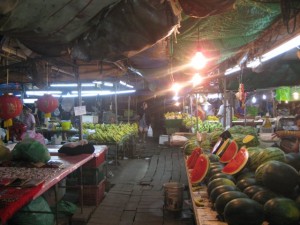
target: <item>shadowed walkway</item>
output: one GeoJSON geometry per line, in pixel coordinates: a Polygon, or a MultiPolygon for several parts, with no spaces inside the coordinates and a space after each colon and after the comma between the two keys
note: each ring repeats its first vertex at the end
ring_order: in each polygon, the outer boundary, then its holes
{"type": "MultiPolygon", "coordinates": [[[[101,203],[94,212],[88,222],[88,225],[167,225],[193,225],[193,220],[191,217],[191,211],[185,203],[182,212],[171,212],[164,209],[164,191],[163,184],[172,181],[179,182],[187,185],[187,178],[181,149],[163,146],[160,146],[156,143],[150,142],[144,145],[138,145],[133,159],[119,160],[120,166],[109,165],[108,170],[110,188],[105,197],[101,203]]],[[[184,199],[188,198],[186,191],[184,191],[184,199]]]]}

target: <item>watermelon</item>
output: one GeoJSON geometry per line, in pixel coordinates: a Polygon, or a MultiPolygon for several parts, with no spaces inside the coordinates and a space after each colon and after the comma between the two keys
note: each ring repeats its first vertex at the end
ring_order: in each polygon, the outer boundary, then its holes
{"type": "Polygon", "coordinates": [[[263,206],[255,201],[251,199],[245,198],[239,198],[231,200],[227,203],[224,209],[224,217],[226,222],[230,225],[260,225],[263,223],[264,219],[264,213],[263,206]]]}
{"type": "Polygon", "coordinates": [[[250,197],[248,198],[252,198],[254,195],[255,194],[260,191],[265,190],[267,190],[263,187],[258,185],[252,185],[247,187],[243,190],[243,194],[244,193],[250,197]]]}
{"type": "Polygon", "coordinates": [[[266,202],[264,206],[264,210],[266,219],[270,224],[275,225],[295,225],[299,224],[300,217],[299,210],[297,206],[296,202],[288,198],[282,198],[278,197],[280,198],[273,198],[266,202]]]}
{"type": "Polygon", "coordinates": [[[252,199],[263,205],[269,200],[273,198],[280,197],[277,194],[269,190],[263,190],[259,191],[252,196],[252,199]]]}
{"type": "Polygon", "coordinates": [[[290,196],[293,193],[295,189],[298,184],[299,179],[299,175],[297,170],[291,166],[283,162],[277,161],[269,161],[265,163],[258,167],[255,173],[255,177],[257,181],[262,183],[263,185],[276,193],[282,194],[286,196],[290,196]]]}
{"type": "Polygon", "coordinates": [[[226,185],[235,186],[234,182],[226,178],[219,178],[215,179],[208,183],[207,188],[207,192],[209,197],[211,192],[214,188],[215,188],[222,185],[226,185]]]}
{"type": "Polygon", "coordinates": [[[201,154],[198,158],[196,163],[192,171],[191,170],[190,179],[192,184],[196,184],[201,182],[205,177],[209,169],[210,162],[208,156],[204,154],[201,154]]]}
{"type": "Polygon", "coordinates": [[[238,150],[238,146],[235,140],[231,141],[230,143],[222,155],[219,161],[223,163],[227,163],[237,154],[238,150]]]}
{"type": "Polygon", "coordinates": [[[192,155],[189,155],[186,163],[187,163],[188,170],[189,169],[193,169],[196,163],[199,156],[202,152],[201,148],[197,147],[196,147],[191,154],[192,155]]]}
{"type": "Polygon", "coordinates": [[[238,190],[236,186],[228,185],[222,185],[217,187],[212,190],[209,197],[212,203],[214,203],[218,196],[225,192],[230,191],[238,191],[238,190]]]}
{"type": "Polygon", "coordinates": [[[280,148],[274,147],[267,147],[269,148],[261,149],[261,151],[250,154],[248,163],[248,167],[252,170],[256,170],[258,166],[268,161],[274,160],[279,161],[285,161],[285,154],[280,148]]]}
{"type": "Polygon", "coordinates": [[[254,178],[255,176],[255,172],[247,170],[244,170],[240,172],[236,178],[237,181],[241,180],[245,178],[254,178]]]}
{"type": "Polygon", "coordinates": [[[250,178],[252,177],[247,177],[249,178],[246,178],[239,180],[236,184],[237,187],[242,191],[248,187],[253,185],[257,184],[257,182],[255,178],[254,177],[250,178]]]}
{"type": "Polygon", "coordinates": [[[238,191],[228,191],[219,195],[216,199],[214,205],[214,207],[218,214],[222,216],[224,212],[224,209],[227,203],[229,203],[231,200],[239,198],[250,198],[247,195],[242,192],[238,191]]]}
{"type": "Polygon", "coordinates": [[[222,172],[218,173],[217,173],[213,175],[209,178],[208,183],[213,180],[219,178],[226,178],[232,180],[235,184],[236,182],[235,178],[231,175],[222,173],[222,172]]]}
{"type": "Polygon", "coordinates": [[[223,168],[222,172],[228,174],[236,174],[243,169],[247,162],[248,158],[248,152],[246,148],[241,148],[235,156],[235,157],[231,159],[229,163],[223,168]]]}
{"type": "Polygon", "coordinates": [[[293,167],[298,171],[300,171],[300,154],[298,153],[292,152],[285,155],[285,162],[293,167]]]}

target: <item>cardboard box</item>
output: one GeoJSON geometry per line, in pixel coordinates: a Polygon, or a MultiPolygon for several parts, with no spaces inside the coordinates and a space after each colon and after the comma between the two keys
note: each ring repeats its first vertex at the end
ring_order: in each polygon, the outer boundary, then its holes
{"type": "Polygon", "coordinates": [[[159,144],[164,145],[168,145],[169,143],[169,135],[160,135],[159,138],[159,144]]]}

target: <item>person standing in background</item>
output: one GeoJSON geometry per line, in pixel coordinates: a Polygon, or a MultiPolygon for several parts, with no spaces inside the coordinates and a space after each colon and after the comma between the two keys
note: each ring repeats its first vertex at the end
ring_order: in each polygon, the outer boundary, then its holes
{"type": "Polygon", "coordinates": [[[150,119],[149,115],[148,104],[145,102],[143,102],[141,109],[139,113],[139,142],[141,142],[145,143],[146,141],[146,137],[150,124],[150,119]]]}
{"type": "Polygon", "coordinates": [[[226,130],[227,129],[231,126],[231,121],[233,117],[234,113],[234,111],[233,107],[229,105],[228,101],[224,99],[223,102],[223,103],[219,108],[219,112],[218,110],[217,116],[220,120],[220,121],[226,130]],[[225,113],[226,115],[226,117],[225,118],[224,116],[225,113]],[[225,112],[225,107],[226,109],[226,114],[225,112]],[[224,122],[224,117],[225,119],[225,121],[224,122]]]}
{"type": "Polygon", "coordinates": [[[31,113],[32,111],[29,107],[25,106],[23,108],[23,112],[21,116],[20,117],[21,122],[22,122],[27,126],[27,130],[35,130],[36,121],[34,115],[31,113]]]}
{"type": "Polygon", "coordinates": [[[206,113],[200,104],[199,102],[197,105],[196,113],[195,114],[197,115],[194,115],[198,117],[202,120],[200,121],[204,121],[206,117],[206,113]]]}

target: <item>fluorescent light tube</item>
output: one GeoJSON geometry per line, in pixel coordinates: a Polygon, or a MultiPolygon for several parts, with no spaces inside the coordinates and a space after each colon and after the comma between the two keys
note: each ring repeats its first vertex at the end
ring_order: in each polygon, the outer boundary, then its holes
{"type": "Polygon", "coordinates": [[[104,82],[104,86],[113,87],[113,83],[108,82],[104,82]]]}
{"type": "MultiPolygon", "coordinates": [[[[49,85],[52,87],[76,87],[79,85],[76,83],[55,83],[53,84],[49,85]]],[[[82,83],[81,86],[84,87],[94,87],[95,85],[95,83],[82,83]]]]}
{"type": "Polygon", "coordinates": [[[239,71],[241,70],[240,66],[237,65],[233,67],[226,70],[224,74],[224,75],[228,75],[239,71]]]}
{"type": "Polygon", "coordinates": [[[54,95],[59,96],[61,95],[62,91],[58,91],[42,90],[33,90],[29,91],[26,91],[26,95],[39,96],[43,96],[45,94],[50,94],[54,96],[54,95]]]}
{"type": "Polygon", "coordinates": [[[23,103],[26,104],[32,104],[36,102],[37,100],[37,98],[33,98],[35,99],[23,99],[23,103]]]}
{"type": "Polygon", "coordinates": [[[277,47],[266,53],[261,56],[261,61],[264,62],[279,55],[292,49],[300,45],[300,35],[299,35],[282,44],[277,47]]]}

